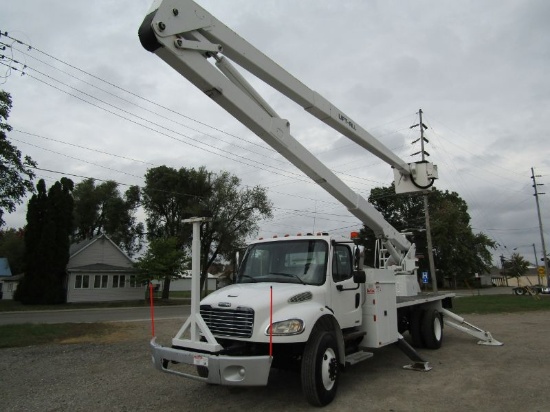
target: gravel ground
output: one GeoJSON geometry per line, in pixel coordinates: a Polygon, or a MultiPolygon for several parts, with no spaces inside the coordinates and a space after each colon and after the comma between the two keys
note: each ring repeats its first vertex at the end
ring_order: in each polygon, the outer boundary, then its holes
{"type": "MultiPolygon", "coordinates": [[[[92,342],[83,341],[57,345],[48,345],[0,350],[0,410],[7,411],[193,411],[203,409],[209,411],[301,411],[317,409],[308,405],[301,393],[299,376],[290,372],[272,371],[268,387],[235,389],[208,385],[158,372],[152,367],[148,349],[149,323],[124,324],[123,333],[92,342]]],[[[550,332],[549,312],[468,316],[466,320],[490,331],[495,338],[506,343],[501,347],[478,346],[475,339],[447,327],[443,347],[436,351],[421,351],[434,368],[429,372],[414,372],[401,369],[409,361],[395,346],[376,350],[375,357],[350,368],[342,376],[337,398],[324,411],[503,411],[550,411],[550,400],[547,394],[550,377],[547,366],[550,332]]],[[[167,344],[180,325],[177,321],[161,321],[156,326],[159,342],[167,344]]]]}

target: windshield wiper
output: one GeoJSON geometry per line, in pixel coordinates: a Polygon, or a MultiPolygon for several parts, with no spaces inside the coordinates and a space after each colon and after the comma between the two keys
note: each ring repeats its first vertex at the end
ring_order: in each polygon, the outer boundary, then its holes
{"type": "MultiPolygon", "coordinates": [[[[243,278],[248,278],[250,279],[255,283],[259,282],[257,280],[257,279],[249,275],[243,274],[239,276],[239,281],[243,278]]],[[[238,282],[241,283],[243,282],[238,282]]]]}
{"type": "Polygon", "coordinates": [[[306,284],[300,277],[296,275],[291,273],[277,272],[271,272],[268,274],[273,275],[279,275],[287,277],[291,277],[297,279],[301,284],[306,285],[306,284]]]}

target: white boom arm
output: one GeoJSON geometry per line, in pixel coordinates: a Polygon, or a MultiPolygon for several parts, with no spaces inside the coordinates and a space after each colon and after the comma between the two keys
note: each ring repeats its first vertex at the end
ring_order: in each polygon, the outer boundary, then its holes
{"type": "Polygon", "coordinates": [[[237,119],[348,208],[351,213],[374,231],[377,236],[385,240],[386,247],[396,262],[406,270],[414,269],[414,248],[406,238],[388,223],[378,211],[362,197],[352,190],[294,138],[290,134],[290,122],[280,117],[243,77],[229,61],[230,59],[291,99],[317,118],[385,161],[395,169],[396,185],[403,183],[415,190],[429,189],[438,175],[434,165],[424,162],[408,165],[349,117],[320,95],[303,84],[265,55],[191,0],[156,0],[139,29],[140,40],[144,48],[157,55],[237,119]],[[215,61],[215,66],[209,62],[209,57],[215,61]]]}

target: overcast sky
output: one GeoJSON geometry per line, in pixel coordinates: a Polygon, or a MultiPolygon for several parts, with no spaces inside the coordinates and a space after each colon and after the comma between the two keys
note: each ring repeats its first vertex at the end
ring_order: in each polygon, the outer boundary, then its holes
{"type": "MultiPolygon", "coordinates": [[[[531,172],[533,166],[539,183],[550,185],[549,135],[550,105],[550,2],[543,0],[502,0],[472,1],[422,0],[416,1],[242,0],[198,0],[199,4],[294,75],[333,103],[407,162],[419,160],[419,146],[410,144],[420,136],[408,127],[418,122],[418,109],[423,109],[430,160],[439,166],[438,189],[456,191],[467,203],[475,232],[483,232],[500,244],[494,255],[510,256],[515,251],[534,262],[533,243],[539,259],[543,256],[531,172]]],[[[265,186],[274,205],[274,219],[262,222],[259,236],[321,230],[344,235],[362,226],[348,211],[152,53],[143,50],[136,33],[151,3],[147,0],[77,1],[0,0],[0,30],[26,44],[17,43],[3,35],[0,40],[7,45],[0,67],[0,88],[12,94],[13,108],[8,123],[15,129],[8,135],[15,146],[38,162],[37,178],[44,178],[49,186],[65,175],[78,182],[85,177],[116,180],[123,191],[129,185],[142,185],[146,169],[158,166],[196,168],[203,166],[212,171],[226,170],[240,177],[244,186],[265,186]]],[[[366,198],[373,187],[388,186],[393,179],[392,168],[314,118],[270,88],[257,83],[265,98],[291,125],[291,133],[347,183],[366,198]]],[[[25,204],[6,218],[8,228],[25,225],[25,204]]],[[[550,229],[549,194],[539,196],[545,232],[550,229]]]]}

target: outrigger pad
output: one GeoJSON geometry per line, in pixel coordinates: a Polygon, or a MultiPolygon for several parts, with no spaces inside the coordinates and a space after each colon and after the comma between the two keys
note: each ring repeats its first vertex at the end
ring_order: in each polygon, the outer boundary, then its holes
{"type": "Polygon", "coordinates": [[[415,362],[415,363],[408,365],[403,366],[404,369],[417,371],[426,372],[430,371],[432,368],[429,364],[429,362],[415,362]]]}

